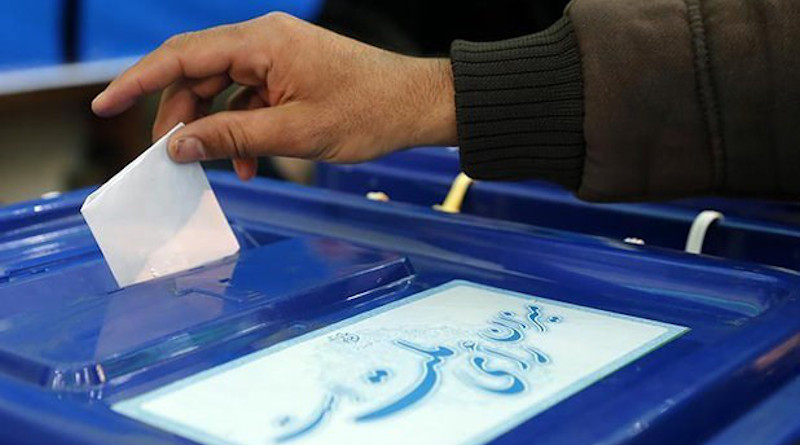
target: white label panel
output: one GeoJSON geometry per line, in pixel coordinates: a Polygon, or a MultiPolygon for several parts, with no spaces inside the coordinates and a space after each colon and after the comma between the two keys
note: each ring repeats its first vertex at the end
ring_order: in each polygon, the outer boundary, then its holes
{"type": "Polygon", "coordinates": [[[688,330],[682,327],[544,299],[461,281],[454,281],[206,371],[113,406],[120,413],[205,444],[399,444],[408,445],[484,443],[688,330]]]}

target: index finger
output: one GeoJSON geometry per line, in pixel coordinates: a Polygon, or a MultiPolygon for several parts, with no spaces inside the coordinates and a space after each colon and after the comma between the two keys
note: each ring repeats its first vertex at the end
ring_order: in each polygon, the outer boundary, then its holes
{"type": "Polygon", "coordinates": [[[92,101],[92,108],[95,114],[106,118],[121,113],[131,106],[141,97],[161,90],[178,80],[186,78],[195,79],[208,77],[228,72],[232,58],[231,54],[236,48],[236,43],[231,41],[227,27],[221,27],[193,33],[177,35],[169,39],[115,79],[92,101]]]}

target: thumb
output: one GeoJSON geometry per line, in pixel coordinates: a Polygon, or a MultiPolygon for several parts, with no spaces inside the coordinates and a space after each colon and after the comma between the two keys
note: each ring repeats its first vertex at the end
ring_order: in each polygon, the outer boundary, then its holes
{"type": "Polygon", "coordinates": [[[294,150],[298,141],[293,137],[289,137],[292,127],[298,127],[297,119],[293,119],[291,110],[283,109],[288,107],[276,107],[245,111],[226,111],[213,114],[190,123],[170,137],[168,149],[170,157],[176,162],[180,163],[227,158],[253,158],[269,155],[292,156],[302,156],[294,150]]]}

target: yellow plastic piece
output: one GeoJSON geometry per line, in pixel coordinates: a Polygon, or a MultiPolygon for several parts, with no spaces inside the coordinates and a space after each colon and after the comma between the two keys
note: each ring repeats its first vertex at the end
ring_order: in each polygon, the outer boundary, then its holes
{"type": "Polygon", "coordinates": [[[443,203],[442,204],[433,206],[433,209],[447,213],[460,213],[461,207],[466,194],[473,180],[464,173],[462,171],[455,179],[443,203]]]}
{"type": "Polygon", "coordinates": [[[385,193],[380,191],[371,191],[366,194],[366,198],[373,201],[388,202],[390,201],[390,197],[385,193]]]}

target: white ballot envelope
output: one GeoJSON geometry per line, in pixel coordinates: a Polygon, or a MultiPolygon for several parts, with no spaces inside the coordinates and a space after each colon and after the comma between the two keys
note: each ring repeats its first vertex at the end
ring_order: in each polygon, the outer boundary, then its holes
{"type": "Polygon", "coordinates": [[[226,219],[199,163],[177,164],[168,157],[167,148],[169,137],[184,124],[179,124],[86,199],[81,211],[118,285],[122,287],[203,265],[236,253],[240,248],[237,240],[226,219]]]}

